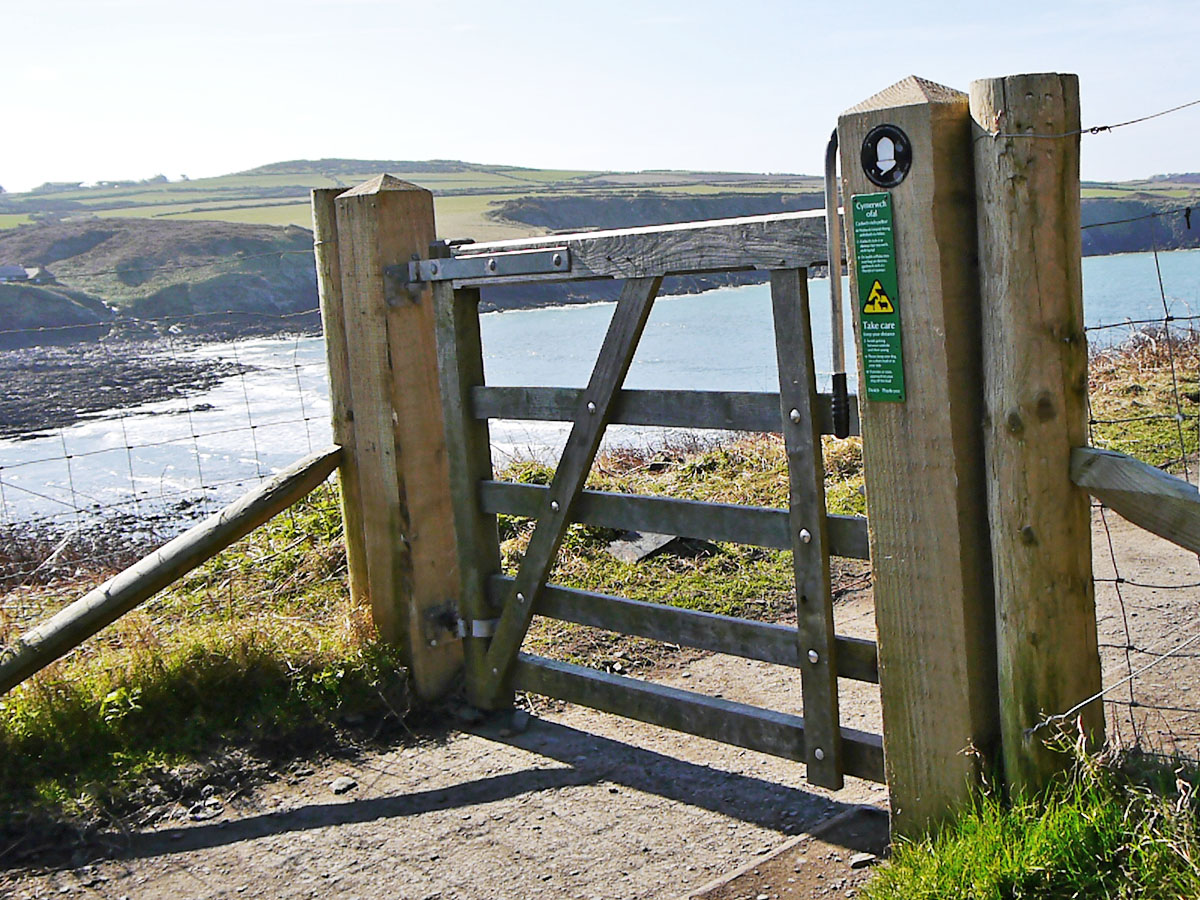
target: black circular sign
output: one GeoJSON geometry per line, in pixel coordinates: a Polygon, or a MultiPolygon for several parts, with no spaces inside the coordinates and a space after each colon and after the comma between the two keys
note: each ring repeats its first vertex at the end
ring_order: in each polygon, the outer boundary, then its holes
{"type": "Polygon", "coordinates": [[[872,128],[865,138],[862,145],[861,160],[863,170],[872,183],[880,187],[889,188],[899,185],[909,172],[912,162],[912,145],[907,135],[899,127],[889,124],[884,124],[872,128]]]}

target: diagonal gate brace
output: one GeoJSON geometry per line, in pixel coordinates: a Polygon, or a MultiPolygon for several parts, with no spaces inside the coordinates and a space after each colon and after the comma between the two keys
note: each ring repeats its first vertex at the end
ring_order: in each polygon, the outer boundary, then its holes
{"type": "Polygon", "coordinates": [[[517,655],[533,616],[537,596],[544,586],[570,521],[571,509],[582,489],[596,455],[614,404],[632,360],[662,279],[658,276],[626,280],[588,385],[580,399],[572,428],[533,534],[487,653],[485,669],[492,677],[492,691],[501,691],[508,672],[516,662],[517,655]]]}

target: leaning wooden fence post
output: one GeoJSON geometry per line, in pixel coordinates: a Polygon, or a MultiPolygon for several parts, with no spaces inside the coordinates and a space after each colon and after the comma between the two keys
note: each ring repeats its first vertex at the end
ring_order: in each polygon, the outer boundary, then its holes
{"type": "Polygon", "coordinates": [[[414,254],[425,258],[436,233],[431,192],[384,174],[339,195],[335,202],[354,433],[354,460],[357,467],[365,549],[368,594],[375,623],[383,639],[399,646],[419,696],[435,697],[445,692],[462,665],[462,645],[456,634],[458,582],[446,452],[436,357],[432,293],[427,283],[407,287],[385,269],[405,266],[414,254]]]}
{"type": "Polygon", "coordinates": [[[361,497],[359,490],[357,459],[354,449],[354,432],[349,363],[342,293],[335,200],[346,188],[323,188],[312,191],[315,264],[326,354],[331,408],[331,430],[334,443],[343,448],[342,462],[339,471],[339,482],[344,538],[347,554],[349,588],[352,602],[357,607],[366,607],[369,602],[361,497]]]}
{"type": "Polygon", "coordinates": [[[877,623],[886,770],[895,834],[920,835],[967,802],[998,737],[993,614],[980,425],[982,403],[970,122],[967,95],[912,76],[842,114],[838,123],[859,362],[859,397],[877,623]],[[867,161],[884,187],[868,179],[867,161]]]}
{"type": "MultiPolygon", "coordinates": [[[[1005,777],[1015,792],[1037,789],[1066,759],[1044,746],[1050,729],[1034,730],[1045,717],[1064,712],[1101,690],[1091,559],[1089,499],[1070,479],[1071,450],[1086,443],[1087,354],[1082,303],[1078,79],[1075,75],[1033,74],[974,81],[969,104],[975,125],[974,153],[983,312],[983,358],[986,399],[985,440],[996,595],[999,681],[1005,777]]],[[[1083,729],[1094,739],[1101,740],[1104,725],[1102,704],[1096,700],[1082,710],[1083,729]]]]}

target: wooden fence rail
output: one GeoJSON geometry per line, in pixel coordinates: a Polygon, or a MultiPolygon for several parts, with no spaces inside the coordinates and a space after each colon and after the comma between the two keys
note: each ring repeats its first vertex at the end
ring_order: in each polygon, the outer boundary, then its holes
{"type": "Polygon", "coordinates": [[[0,696],[76,646],[301,499],[326,480],[338,465],[343,451],[336,445],[305,457],[123,571],[20,637],[14,647],[6,648],[0,660],[0,696]]]}
{"type": "Polygon", "coordinates": [[[1136,459],[1115,451],[1087,447],[1074,449],[1071,454],[1071,477],[1075,484],[1134,524],[1193,552],[1200,553],[1200,492],[1195,486],[1136,459]]]}

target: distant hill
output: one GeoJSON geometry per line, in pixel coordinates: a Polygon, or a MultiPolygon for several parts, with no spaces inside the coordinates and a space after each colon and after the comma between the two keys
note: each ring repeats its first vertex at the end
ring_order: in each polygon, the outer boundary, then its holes
{"type": "MultiPolygon", "coordinates": [[[[117,308],[120,319],[237,312],[225,325],[235,331],[264,328],[272,316],[278,327],[308,323],[277,317],[316,307],[309,193],[316,187],[350,187],[384,171],[433,191],[440,237],[494,239],[565,230],[644,225],[822,207],[822,179],[809,175],[674,171],[614,172],[538,169],[447,160],[364,160],[336,159],[282,161],[220,177],[170,182],[161,177],[88,186],[62,181],[37,192],[0,194],[0,263],[47,264],[60,283],[51,294],[23,292],[23,306],[10,291],[0,330],[10,322],[65,323],[68,316],[104,316],[105,303],[117,308]]],[[[1200,202],[1200,174],[1186,173],[1120,183],[1087,182],[1081,187],[1084,255],[1200,246],[1200,210],[1190,231],[1180,209],[1200,202]]],[[[602,296],[613,285],[593,283],[582,286],[551,284],[485,291],[485,304],[499,308],[557,303],[602,296]]],[[[675,281],[670,290],[697,290],[730,280],[720,277],[675,281]]]]}
{"type": "Polygon", "coordinates": [[[100,299],[85,293],[57,286],[37,285],[17,283],[0,283],[0,349],[55,343],[66,343],[98,337],[106,333],[115,314],[100,299]],[[23,332],[28,329],[56,329],[52,331],[23,332]]]}
{"type": "Polygon", "coordinates": [[[311,232],[294,226],[282,227],[199,221],[172,222],[132,219],[88,219],[0,230],[0,261],[46,266],[59,284],[41,293],[27,285],[2,285],[25,290],[9,294],[9,307],[0,308],[6,328],[72,325],[66,306],[50,302],[49,294],[61,294],[96,318],[79,321],[110,321],[114,306],[118,319],[238,313],[246,326],[257,327],[271,318],[315,309],[317,302],[311,232]],[[29,302],[18,310],[21,297],[29,302]]]}
{"type": "Polygon", "coordinates": [[[384,171],[434,192],[440,237],[486,239],[526,236],[544,229],[505,215],[502,207],[512,201],[568,195],[621,197],[650,192],[663,194],[666,199],[719,192],[750,195],[763,192],[821,194],[821,179],[802,175],[660,171],[628,173],[581,170],[547,170],[449,160],[424,161],[327,159],[283,161],[220,177],[164,182],[157,177],[139,182],[109,182],[87,187],[63,181],[51,192],[0,194],[0,229],[38,222],[65,221],[83,217],[118,218],[147,218],[166,221],[204,220],[309,227],[311,222],[309,195],[313,188],[354,186],[384,171]]]}

